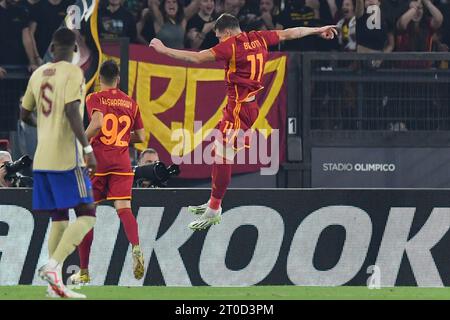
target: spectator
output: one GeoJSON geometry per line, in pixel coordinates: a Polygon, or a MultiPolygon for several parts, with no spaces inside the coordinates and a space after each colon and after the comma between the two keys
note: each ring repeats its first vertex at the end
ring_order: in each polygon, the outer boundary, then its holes
{"type": "MultiPolygon", "coordinates": [[[[320,20],[323,25],[329,25],[334,23],[337,21],[338,7],[336,0],[306,0],[306,5],[314,9],[315,14],[316,18],[320,20]]],[[[341,4],[343,1],[338,2],[341,4]]]]}
{"type": "Polygon", "coordinates": [[[161,0],[161,1],[158,7],[158,0],[151,0],[151,7],[154,17],[154,29],[156,34],[156,38],[160,39],[166,46],[179,49],[184,48],[184,39],[187,22],[198,10],[200,0],[193,0],[185,9],[182,4],[181,0],[161,0]]]}
{"type": "Polygon", "coordinates": [[[438,31],[435,38],[436,50],[442,52],[448,52],[450,47],[450,3],[446,0],[441,0],[441,5],[440,3],[439,9],[443,16],[443,23],[441,27],[438,31]]]}
{"type": "MultiPolygon", "coordinates": [[[[286,5],[283,11],[281,12],[279,20],[279,29],[284,29],[294,27],[313,27],[319,25],[319,21],[313,9],[305,4],[305,0],[290,0],[286,5]]],[[[299,39],[287,41],[282,45],[282,49],[286,51],[313,51],[317,50],[317,39],[320,37],[309,36],[299,39]]]]}
{"type": "Polygon", "coordinates": [[[356,51],[356,20],[354,8],[356,3],[355,0],[344,0],[341,9],[343,17],[342,19],[338,21],[337,26],[340,31],[338,35],[339,46],[341,51],[356,51]]]}
{"type": "Polygon", "coordinates": [[[74,0],[40,0],[39,2],[31,7],[30,18],[30,29],[32,37],[34,41],[35,59],[40,65],[51,42],[52,35],[61,25],[67,13],[68,6],[73,4],[74,0]]]}
{"type": "Polygon", "coordinates": [[[139,157],[138,164],[140,166],[147,164],[151,164],[157,161],[159,161],[159,156],[156,150],[152,148],[148,148],[141,153],[139,157]]]}
{"type": "Polygon", "coordinates": [[[134,19],[137,20],[138,20],[141,12],[143,11],[144,7],[144,1],[140,0],[129,0],[125,1],[122,1],[122,5],[124,5],[127,10],[132,14],[134,19]]]}
{"type": "Polygon", "coordinates": [[[224,0],[216,0],[215,3],[215,10],[216,14],[220,15],[221,14],[224,12],[224,0]]]}
{"type": "MultiPolygon", "coordinates": [[[[440,29],[436,33],[433,37],[433,45],[434,51],[443,52],[449,52],[450,44],[450,3],[447,2],[447,0],[441,0],[441,5],[440,3],[439,9],[443,15],[443,23],[440,29]]],[[[444,69],[449,69],[449,63],[448,59],[443,61],[439,62],[439,68],[444,69]]]]}
{"type": "MultiPolygon", "coordinates": [[[[392,52],[395,45],[394,30],[394,26],[390,24],[388,19],[382,15],[382,11],[380,5],[380,0],[356,0],[356,8],[355,12],[356,16],[356,33],[357,51],[362,53],[379,52],[392,52]]],[[[372,61],[372,67],[378,67],[381,63],[381,61],[372,61]]]]}
{"type": "MultiPolygon", "coordinates": [[[[399,19],[397,23],[398,34],[397,35],[396,47],[397,51],[432,51],[432,41],[434,34],[440,27],[443,21],[443,16],[439,9],[430,0],[416,1],[409,2],[409,8],[399,19]],[[430,15],[425,16],[424,11],[424,6],[430,15]]],[[[427,128],[427,121],[434,110],[438,109],[434,103],[437,99],[437,93],[433,90],[437,88],[434,84],[415,83],[410,85],[411,91],[409,94],[410,101],[406,102],[401,102],[399,108],[407,118],[412,120],[407,121],[406,128],[423,130],[427,128]],[[432,99],[425,99],[423,96],[424,89],[432,93],[432,99]]],[[[402,61],[398,64],[400,68],[406,68],[410,69],[419,68],[428,68],[433,65],[433,61],[425,60],[417,61],[402,61]]]]}
{"type": "Polygon", "coordinates": [[[12,158],[9,152],[5,151],[0,151],[0,188],[11,187],[11,182],[5,180],[6,173],[6,169],[3,167],[6,161],[7,162],[11,162],[12,160],[12,158]]]}
{"type": "Polygon", "coordinates": [[[279,8],[274,4],[274,0],[260,0],[259,3],[259,17],[261,20],[263,24],[263,29],[268,30],[272,30],[277,29],[277,25],[279,12],[279,8]]]}
{"type": "Polygon", "coordinates": [[[23,5],[26,10],[28,13],[29,15],[31,11],[33,6],[37,4],[40,0],[25,0],[24,2],[23,0],[23,5]]]}
{"type": "Polygon", "coordinates": [[[227,13],[231,14],[237,17],[241,8],[243,4],[241,0],[221,0],[216,3],[216,11],[218,14],[227,13]]]}
{"type": "Polygon", "coordinates": [[[396,26],[396,24],[401,15],[408,10],[409,6],[409,0],[382,0],[381,9],[382,14],[383,18],[387,19],[389,24],[390,25],[394,26],[394,30],[396,26]]]}
{"type": "MultiPolygon", "coordinates": [[[[256,19],[251,22],[251,23],[247,25],[247,30],[274,30],[282,27],[277,24],[278,20],[279,10],[275,5],[273,0],[259,0],[258,8],[258,13],[256,19]]],[[[278,46],[275,46],[270,49],[273,50],[278,50],[278,46]]]]}
{"type": "MultiPolygon", "coordinates": [[[[279,11],[278,7],[276,7],[273,0],[259,0],[258,9],[259,7],[258,15],[255,21],[254,21],[246,27],[249,30],[274,30],[282,27],[278,23],[278,19],[279,11]]],[[[269,51],[280,51],[280,45],[269,46],[269,51]]]]}
{"type": "MultiPolygon", "coordinates": [[[[429,0],[410,1],[409,8],[400,18],[397,23],[398,34],[396,39],[397,51],[431,51],[432,49],[431,44],[434,33],[439,29],[443,22],[443,16],[439,9],[429,0]],[[424,16],[424,6],[432,16],[428,17],[424,16]]],[[[416,67],[428,65],[428,61],[418,61],[418,63],[413,63],[416,67]]],[[[414,66],[409,63],[410,68],[414,66]]]]}
{"type": "MultiPolygon", "coordinates": [[[[140,154],[138,162],[138,166],[141,166],[151,164],[156,162],[159,161],[159,157],[157,152],[154,148],[149,148],[145,150],[140,154]]],[[[152,186],[153,185],[152,181],[150,181],[144,178],[139,178],[141,179],[135,179],[134,183],[134,187],[141,188],[148,188],[152,186]]]]}
{"type": "Polygon", "coordinates": [[[137,23],[137,42],[139,43],[148,45],[149,42],[155,37],[154,20],[154,14],[152,10],[151,4],[153,0],[148,0],[147,7],[143,9],[139,20],[137,23]]]}
{"type": "Polygon", "coordinates": [[[115,39],[117,38],[126,37],[130,39],[130,42],[136,42],[137,35],[136,24],[132,14],[123,6],[121,4],[121,0],[108,0],[108,5],[105,7],[99,9],[98,22],[98,28],[100,37],[106,39],[115,39]]]}
{"type": "Polygon", "coordinates": [[[255,29],[255,25],[258,21],[259,12],[258,3],[253,0],[239,0],[239,11],[236,17],[238,18],[240,26],[242,31],[248,32],[255,29]]]}
{"type": "Polygon", "coordinates": [[[188,21],[187,26],[187,36],[189,47],[195,49],[202,49],[200,50],[208,49],[214,46],[218,43],[218,40],[213,29],[216,17],[214,12],[215,6],[214,0],[200,0],[200,9],[198,13],[192,18],[188,21]]]}
{"type": "Polygon", "coordinates": [[[327,25],[335,23],[339,19],[338,16],[338,7],[342,5],[343,1],[329,0],[319,0],[320,4],[320,17],[322,24],[327,25]]]}
{"type": "MultiPolygon", "coordinates": [[[[37,68],[38,63],[34,57],[33,43],[28,25],[29,23],[29,17],[27,12],[23,6],[21,6],[21,0],[2,0],[0,3],[0,65],[28,65],[30,72],[37,68]]],[[[7,70],[4,68],[0,68],[0,79],[6,76],[7,70]]]]}
{"type": "MultiPolygon", "coordinates": [[[[330,25],[335,24],[338,20],[338,7],[337,2],[341,7],[342,3],[341,0],[306,0],[306,5],[312,7],[315,11],[315,15],[318,20],[318,26],[330,25]]],[[[330,41],[320,38],[316,38],[315,40],[317,43],[317,50],[322,51],[334,51],[339,49],[339,45],[337,37],[330,41]]]]}

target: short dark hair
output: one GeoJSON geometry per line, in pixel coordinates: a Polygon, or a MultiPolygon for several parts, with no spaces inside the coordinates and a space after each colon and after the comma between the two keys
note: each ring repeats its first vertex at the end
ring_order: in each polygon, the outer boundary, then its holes
{"type": "Polygon", "coordinates": [[[143,158],[146,154],[155,154],[158,158],[159,160],[159,156],[158,153],[155,149],[151,148],[148,148],[141,152],[141,154],[139,156],[138,160],[138,164],[139,166],[143,158]]]}
{"type": "Polygon", "coordinates": [[[141,160],[145,154],[154,154],[158,155],[157,151],[155,149],[151,148],[148,148],[143,151],[141,153],[139,157],[139,160],[141,160]]]}
{"type": "Polygon", "coordinates": [[[63,47],[70,47],[75,45],[76,41],[76,37],[74,32],[67,28],[60,28],[54,32],[52,37],[52,41],[55,45],[63,47]]]}
{"type": "Polygon", "coordinates": [[[118,64],[113,60],[111,59],[103,62],[100,68],[100,75],[102,79],[102,81],[108,84],[112,84],[117,78],[118,77],[120,72],[118,64]]]}
{"type": "Polygon", "coordinates": [[[240,28],[239,21],[236,17],[230,14],[224,13],[217,19],[214,26],[214,30],[217,31],[221,32],[225,30],[225,29],[229,29],[231,30],[240,28]]]}

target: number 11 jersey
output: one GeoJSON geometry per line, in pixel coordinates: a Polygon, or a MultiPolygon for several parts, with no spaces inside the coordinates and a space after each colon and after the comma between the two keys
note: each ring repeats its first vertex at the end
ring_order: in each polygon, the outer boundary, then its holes
{"type": "Polygon", "coordinates": [[[98,162],[96,176],[112,174],[132,175],[132,171],[129,154],[129,145],[131,137],[131,132],[143,128],[143,124],[137,103],[123,92],[116,88],[93,93],[87,96],[86,103],[90,120],[95,111],[103,113],[103,124],[98,134],[91,141],[95,156],[98,162]]]}
{"type": "Polygon", "coordinates": [[[272,46],[279,43],[279,37],[276,31],[252,31],[248,33],[244,32],[224,40],[217,45],[210,49],[216,60],[225,62],[225,75],[227,86],[227,93],[229,101],[241,102],[255,95],[259,90],[263,89],[262,80],[265,65],[268,58],[268,47],[272,46]]]}

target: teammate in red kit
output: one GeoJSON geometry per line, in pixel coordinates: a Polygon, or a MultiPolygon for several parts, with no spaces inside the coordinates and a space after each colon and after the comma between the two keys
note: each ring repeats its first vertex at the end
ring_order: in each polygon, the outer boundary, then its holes
{"type": "MultiPolygon", "coordinates": [[[[133,266],[135,279],[141,279],[144,274],[144,264],[143,255],[139,245],[138,227],[137,222],[131,210],[131,192],[134,176],[129,155],[129,144],[143,142],[145,137],[142,121],[138,106],[135,101],[117,88],[119,81],[119,67],[112,59],[103,63],[100,70],[100,79],[101,91],[87,95],[86,104],[90,119],[90,124],[86,130],[86,134],[92,145],[98,164],[98,168],[92,180],[94,199],[96,203],[106,200],[112,200],[122,223],[127,237],[132,246],[133,266]]],[[[81,271],[71,276],[72,283],[76,284],[90,282],[88,269],[90,249],[93,241],[93,231],[90,231],[78,247],[81,271]]]]}
{"type": "Polygon", "coordinates": [[[220,43],[211,49],[195,52],[168,48],[158,39],[152,39],[150,46],[158,52],[179,60],[194,63],[199,63],[211,61],[223,61],[225,65],[228,101],[223,111],[223,117],[219,124],[219,128],[223,134],[221,141],[215,140],[215,159],[212,169],[212,190],[210,200],[205,204],[198,206],[190,206],[189,211],[200,216],[197,220],[189,224],[190,228],[194,230],[204,229],[221,221],[221,203],[231,178],[231,165],[237,151],[242,147],[249,146],[247,141],[239,141],[239,131],[245,131],[251,128],[258,116],[259,110],[255,97],[256,93],[263,88],[261,81],[268,55],[268,47],[275,45],[281,41],[301,38],[310,35],[318,35],[325,39],[333,39],[337,33],[335,26],[325,26],[320,28],[298,27],[283,30],[242,32],[237,19],[229,14],[223,14],[216,20],[214,29],[220,43]]]}

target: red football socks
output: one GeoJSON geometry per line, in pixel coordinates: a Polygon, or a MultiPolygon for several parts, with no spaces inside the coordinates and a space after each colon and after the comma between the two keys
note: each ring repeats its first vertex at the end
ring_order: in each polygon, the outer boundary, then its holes
{"type": "Polygon", "coordinates": [[[218,210],[220,207],[222,200],[223,199],[218,199],[212,196],[210,198],[209,206],[211,209],[218,210]]]}
{"type": "Polygon", "coordinates": [[[78,250],[80,261],[80,269],[88,269],[90,252],[93,240],[93,229],[86,234],[86,235],[82,241],[78,246],[78,250]]]}
{"type": "Polygon", "coordinates": [[[220,208],[221,202],[225,194],[229,184],[231,180],[231,164],[222,164],[214,163],[212,166],[212,189],[210,201],[209,206],[210,208],[216,210],[220,208]]]}
{"type": "Polygon", "coordinates": [[[136,219],[132,213],[131,208],[124,208],[117,211],[120,219],[122,223],[127,237],[129,242],[133,245],[139,245],[138,226],[136,219]]]}

